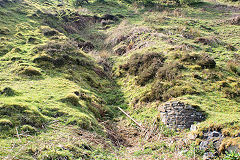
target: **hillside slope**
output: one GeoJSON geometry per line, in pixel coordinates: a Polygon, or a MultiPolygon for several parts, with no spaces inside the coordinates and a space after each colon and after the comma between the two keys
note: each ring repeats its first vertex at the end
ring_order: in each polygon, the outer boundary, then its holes
{"type": "Polygon", "coordinates": [[[73,6],[72,1],[65,1],[62,5],[58,1],[50,0],[46,1],[40,0],[1,0],[0,5],[0,131],[0,158],[5,159],[180,159],[201,158],[207,156],[214,159],[226,157],[231,153],[239,157],[240,141],[240,47],[239,41],[240,33],[239,19],[240,10],[238,3],[218,2],[207,1],[191,5],[178,6],[174,3],[168,4],[162,3],[149,8],[128,4],[122,1],[109,0],[104,2],[92,1],[84,3],[82,7],[73,6]],[[170,103],[179,102],[192,106],[198,111],[204,114],[204,120],[194,125],[193,130],[170,127],[162,121],[161,111],[166,102],[170,103]],[[123,108],[137,123],[132,121],[117,108],[123,108]],[[215,133],[222,135],[209,140],[209,135],[215,133]]]}
{"type": "Polygon", "coordinates": [[[113,117],[113,108],[109,108],[105,99],[106,95],[114,88],[114,83],[98,64],[88,55],[81,50],[79,46],[86,43],[80,36],[72,37],[67,29],[78,30],[84,30],[85,26],[90,24],[91,16],[87,17],[82,16],[71,10],[67,14],[62,8],[56,8],[54,3],[41,1],[18,1],[14,2],[8,1],[1,1],[0,14],[1,24],[0,28],[1,40],[1,73],[0,109],[1,147],[0,152],[1,158],[20,159],[31,159],[33,158],[42,159],[62,157],[83,158],[89,157],[90,148],[92,139],[103,142],[102,145],[111,145],[105,142],[106,134],[104,127],[97,121],[113,117]],[[64,147],[69,147],[69,150],[63,150],[64,147]],[[76,23],[76,19],[83,20],[76,23]]]}

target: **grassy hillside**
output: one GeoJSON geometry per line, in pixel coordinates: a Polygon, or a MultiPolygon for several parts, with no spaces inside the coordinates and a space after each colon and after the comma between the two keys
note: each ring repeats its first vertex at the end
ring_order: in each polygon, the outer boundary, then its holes
{"type": "Polygon", "coordinates": [[[34,158],[43,159],[61,157],[71,157],[74,159],[82,157],[90,157],[88,153],[90,142],[78,135],[79,129],[85,129],[84,134],[93,134],[91,138],[97,137],[96,133],[102,136],[98,139],[105,141],[106,134],[103,127],[98,121],[113,117],[113,108],[110,109],[106,104],[105,97],[112,88],[114,88],[114,83],[98,64],[88,55],[79,49],[76,38],[81,40],[80,34],[75,38],[73,34],[69,34],[66,30],[66,27],[76,30],[80,29],[84,30],[85,26],[90,25],[87,21],[81,26],[74,25],[74,20],[71,21],[71,13],[75,12],[69,10],[69,15],[62,8],[56,8],[56,4],[49,4],[44,1],[30,1],[18,2],[15,3],[11,2],[4,2],[0,9],[1,29],[1,89],[0,100],[1,104],[0,111],[1,145],[0,154],[2,158],[6,157],[14,159],[30,159],[34,158]],[[63,16],[70,20],[69,24],[63,22],[63,16]],[[67,146],[72,148],[66,151],[61,148],[67,146]]]}
{"type": "MultiPolygon", "coordinates": [[[[239,111],[239,37],[239,26],[231,24],[230,20],[234,14],[239,13],[239,9],[235,12],[229,8],[223,10],[210,3],[207,2],[188,7],[173,9],[167,9],[162,12],[155,11],[149,12],[144,12],[142,26],[131,24],[124,24],[110,32],[111,44],[122,36],[127,38],[114,46],[121,47],[125,44],[127,52],[121,56],[116,58],[116,63],[114,73],[119,77],[118,81],[123,87],[124,92],[130,100],[134,100],[135,102],[150,103],[157,100],[163,102],[173,98],[179,98],[200,106],[203,110],[208,112],[209,120],[216,121],[210,118],[222,117],[222,120],[231,121],[239,121],[239,111]],[[224,117],[220,116],[216,116],[216,114],[226,114],[224,117]],[[225,118],[229,115],[232,118],[225,118]],[[157,53],[158,57],[154,57],[157,53]]],[[[224,123],[219,118],[216,122],[224,123]]]]}
{"type": "Polygon", "coordinates": [[[203,152],[198,149],[206,131],[219,131],[225,136],[216,158],[222,158],[226,156],[226,150],[230,145],[240,147],[239,135],[240,131],[240,35],[239,16],[240,10],[238,2],[206,1],[189,5],[178,6],[174,3],[160,3],[152,7],[144,7],[138,4],[130,4],[125,1],[117,1],[109,0],[104,2],[90,1],[78,7],[73,5],[72,1],[64,1],[63,6],[57,1],[29,0],[19,1],[2,0],[0,4],[0,129],[0,159],[7,159],[168,159],[177,159],[202,158],[203,152]],[[171,100],[179,100],[197,107],[206,114],[206,119],[197,124],[196,137],[193,141],[188,139],[189,130],[171,130],[159,121],[159,105],[171,100]],[[151,130],[156,123],[159,131],[155,136],[145,136],[142,130],[138,128],[136,124],[118,110],[117,107],[121,107],[145,128],[151,130]]]}

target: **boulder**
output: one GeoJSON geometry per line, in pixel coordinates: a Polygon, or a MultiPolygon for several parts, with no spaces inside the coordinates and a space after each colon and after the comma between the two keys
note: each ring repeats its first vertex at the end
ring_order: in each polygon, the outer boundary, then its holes
{"type": "Polygon", "coordinates": [[[203,160],[207,160],[214,159],[215,156],[214,155],[212,152],[205,152],[203,156],[203,160]]]}

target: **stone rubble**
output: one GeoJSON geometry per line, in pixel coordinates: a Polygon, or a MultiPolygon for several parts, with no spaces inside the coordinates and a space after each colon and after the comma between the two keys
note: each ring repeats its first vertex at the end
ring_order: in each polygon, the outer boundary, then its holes
{"type": "Polygon", "coordinates": [[[170,128],[174,128],[183,129],[190,128],[192,124],[196,123],[194,122],[199,122],[205,119],[205,118],[204,114],[192,106],[184,103],[180,101],[171,101],[167,102],[159,108],[161,118],[163,123],[170,127],[170,128]]]}

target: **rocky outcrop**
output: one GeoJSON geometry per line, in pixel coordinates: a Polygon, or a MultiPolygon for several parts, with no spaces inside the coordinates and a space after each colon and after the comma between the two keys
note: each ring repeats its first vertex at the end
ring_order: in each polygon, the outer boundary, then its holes
{"type": "Polygon", "coordinates": [[[197,107],[189,105],[179,101],[169,101],[171,102],[167,102],[160,107],[159,108],[160,113],[162,121],[165,124],[171,128],[177,128],[181,129],[190,128],[193,123],[194,125],[194,122],[199,122],[203,120],[204,120],[205,116],[204,116],[203,112],[199,111],[199,110],[197,107]]]}
{"type": "Polygon", "coordinates": [[[203,139],[204,139],[200,144],[200,145],[199,149],[202,150],[206,151],[211,147],[210,145],[216,149],[216,151],[218,150],[224,137],[221,132],[215,131],[210,131],[205,133],[204,132],[203,139]]]}

